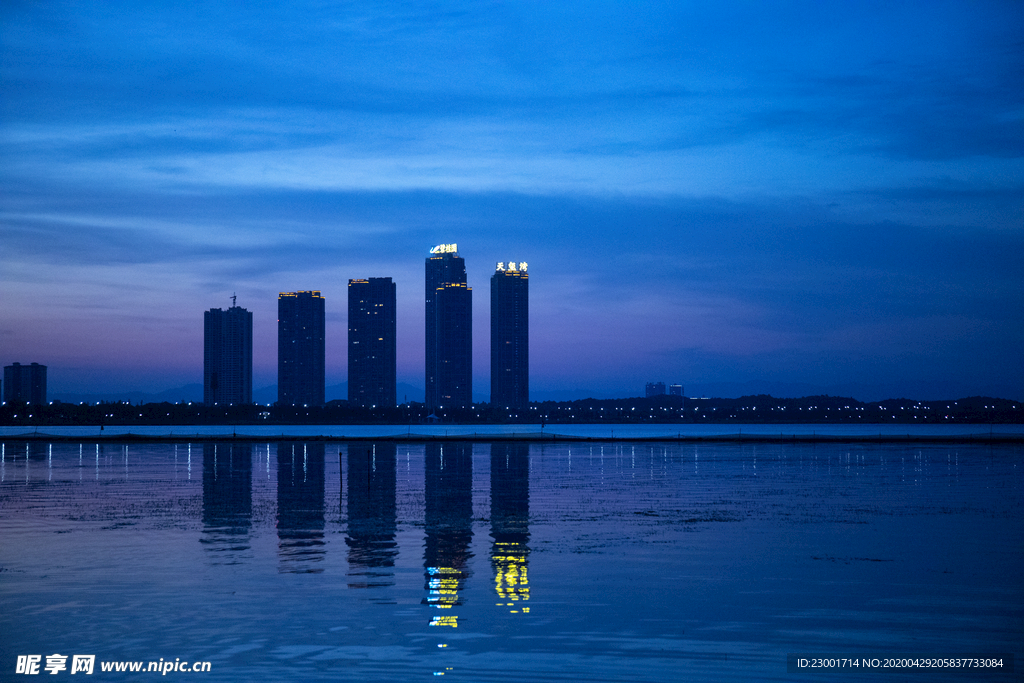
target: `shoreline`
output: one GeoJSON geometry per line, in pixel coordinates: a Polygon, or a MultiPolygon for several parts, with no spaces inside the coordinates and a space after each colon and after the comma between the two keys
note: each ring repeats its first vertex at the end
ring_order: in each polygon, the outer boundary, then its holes
{"type": "Polygon", "coordinates": [[[468,434],[436,435],[411,433],[379,436],[345,436],[253,435],[235,433],[222,435],[171,433],[165,435],[121,434],[83,436],[79,435],[52,435],[40,432],[0,437],[0,442],[141,442],[160,443],[189,442],[209,443],[321,442],[403,442],[408,443],[451,442],[587,443],[627,442],[797,444],[834,443],[869,444],[875,443],[970,444],[1024,444],[1024,434],[988,433],[949,435],[893,434],[859,435],[801,434],[765,434],[671,435],[619,437],[609,436],[583,436],[533,432],[498,434],[468,434]]]}

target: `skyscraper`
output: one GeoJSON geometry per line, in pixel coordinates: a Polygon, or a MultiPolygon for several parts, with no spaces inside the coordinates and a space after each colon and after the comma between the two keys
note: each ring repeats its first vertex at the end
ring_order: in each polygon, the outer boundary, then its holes
{"type": "Polygon", "coordinates": [[[323,406],[325,399],[325,300],[319,291],[280,292],[278,311],[278,404],[283,405],[294,405],[323,406]]]}
{"type": "Polygon", "coordinates": [[[394,407],[396,403],[396,287],[391,278],[350,279],[348,285],[348,400],[361,405],[394,407]]]}
{"type": "Polygon", "coordinates": [[[655,396],[664,395],[666,392],[666,388],[664,382],[647,382],[645,389],[645,396],[649,398],[655,396]]]}
{"type": "Polygon", "coordinates": [[[522,410],[528,408],[529,398],[529,307],[527,262],[499,262],[491,279],[491,404],[498,406],[522,410]]]}
{"type": "Polygon", "coordinates": [[[25,366],[16,362],[11,365],[4,367],[3,384],[3,401],[8,402],[22,402],[41,405],[46,403],[47,383],[47,366],[35,363],[25,366]]]}
{"type": "Polygon", "coordinates": [[[472,290],[468,287],[464,259],[458,255],[456,244],[442,244],[431,249],[431,254],[426,260],[425,297],[426,315],[425,325],[426,331],[425,348],[426,362],[425,383],[426,387],[425,398],[428,410],[444,407],[470,406],[472,402],[472,290]]]}
{"type": "Polygon", "coordinates": [[[234,305],[225,311],[215,307],[204,313],[204,405],[252,404],[252,313],[241,307],[234,305]]]}

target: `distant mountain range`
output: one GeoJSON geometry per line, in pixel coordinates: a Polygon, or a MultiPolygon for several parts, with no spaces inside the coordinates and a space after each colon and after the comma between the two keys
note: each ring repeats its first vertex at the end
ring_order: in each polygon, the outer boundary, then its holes
{"type": "MultiPolygon", "coordinates": [[[[194,383],[156,393],[139,392],[73,393],[51,393],[48,399],[71,403],[94,403],[102,401],[129,401],[133,403],[186,402],[203,402],[203,384],[194,383]]],[[[619,394],[608,394],[584,390],[532,392],[532,401],[563,401],[587,398],[620,398],[619,394]]],[[[423,402],[425,397],[424,389],[405,383],[397,383],[397,397],[399,404],[410,401],[423,402]]],[[[278,388],[276,384],[253,390],[253,399],[255,403],[264,404],[276,403],[278,388]]],[[[325,397],[327,401],[347,399],[347,381],[325,387],[325,397]]],[[[488,402],[491,398],[486,394],[474,393],[474,401],[479,402],[488,402]]]]}
{"type": "MultiPolygon", "coordinates": [[[[94,403],[102,401],[129,401],[133,403],[188,402],[202,403],[203,399],[203,384],[194,383],[156,393],[132,391],[127,392],[83,393],[49,393],[48,400],[58,400],[69,403],[94,403]]],[[[400,382],[397,386],[398,402],[413,401],[424,402],[424,389],[400,382]]],[[[278,385],[271,385],[253,390],[254,403],[271,404],[277,402],[278,385]]],[[[326,401],[347,399],[347,382],[325,387],[326,401]]],[[[488,397],[474,394],[474,400],[479,402],[487,401],[488,397]]]]}
{"type": "Polygon", "coordinates": [[[94,403],[102,401],[128,401],[132,403],[189,402],[203,402],[203,384],[190,384],[156,393],[151,393],[135,391],[90,393],[48,392],[48,400],[57,400],[67,403],[94,403]]]}

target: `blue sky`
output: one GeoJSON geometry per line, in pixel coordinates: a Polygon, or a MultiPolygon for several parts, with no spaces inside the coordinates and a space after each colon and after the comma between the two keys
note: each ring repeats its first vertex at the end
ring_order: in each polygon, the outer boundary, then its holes
{"type": "Polygon", "coordinates": [[[709,387],[756,382],[878,397],[944,398],[979,393],[1024,399],[1024,6],[1017,2],[485,3],[151,3],[6,3],[0,10],[0,281],[0,362],[47,363],[51,391],[161,390],[202,380],[202,310],[228,306],[231,293],[255,315],[255,385],[276,382],[276,293],[319,288],[328,300],[328,384],[345,381],[346,280],[391,275],[399,287],[399,381],[423,385],[423,260],[434,243],[458,242],[474,292],[475,391],[487,393],[489,281],[496,260],[531,263],[531,388],[630,396],[654,380],[709,387]]]}

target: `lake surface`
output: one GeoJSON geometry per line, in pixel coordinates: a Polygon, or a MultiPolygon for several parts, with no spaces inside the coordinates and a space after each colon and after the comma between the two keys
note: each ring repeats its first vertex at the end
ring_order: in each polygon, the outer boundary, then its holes
{"type": "Polygon", "coordinates": [[[1024,424],[859,424],[847,423],[749,424],[743,423],[695,424],[676,424],[490,424],[384,425],[154,425],[107,426],[102,429],[98,426],[0,426],[0,437],[11,438],[35,432],[47,435],[83,438],[132,434],[142,436],[169,437],[185,439],[191,436],[227,436],[235,434],[258,439],[272,439],[278,436],[308,437],[363,438],[415,435],[438,437],[449,436],[527,434],[552,434],[600,439],[640,439],[684,436],[751,435],[823,435],[869,437],[877,435],[900,437],[908,435],[934,437],[1003,434],[1024,436],[1024,424]]]}
{"type": "Polygon", "coordinates": [[[1019,680],[1024,635],[1024,446],[773,444],[280,443],[257,441],[242,444],[5,442],[0,443],[0,680],[14,679],[17,656],[94,654],[98,679],[128,680],[130,675],[99,671],[101,661],[210,662],[210,672],[166,674],[205,680],[452,680],[475,681],[1019,680]],[[1015,653],[1015,670],[786,672],[788,653],[938,656],[1015,653]]]}

